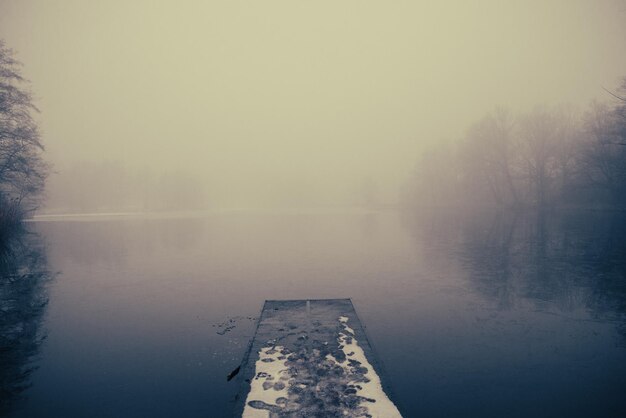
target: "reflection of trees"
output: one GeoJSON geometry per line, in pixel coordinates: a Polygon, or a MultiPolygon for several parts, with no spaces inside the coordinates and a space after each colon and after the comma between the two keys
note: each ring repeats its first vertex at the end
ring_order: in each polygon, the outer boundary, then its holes
{"type": "Polygon", "coordinates": [[[622,213],[616,211],[610,218],[596,221],[590,224],[582,223],[586,233],[592,237],[588,240],[581,242],[581,254],[587,254],[585,267],[589,272],[589,279],[594,284],[589,305],[595,312],[605,315],[616,315],[622,319],[626,316],[626,241],[624,237],[626,230],[626,221],[622,213]]]}
{"type": "Polygon", "coordinates": [[[492,299],[497,300],[501,308],[509,307],[514,303],[516,289],[515,258],[517,244],[514,239],[518,223],[517,213],[509,216],[499,212],[495,214],[491,213],[481,214],[472,217],[471,222],[463,224],[463,233],[461,254],[465,257],[468,253],[475,256],[465,258],[466,262],[473,272],[477,287],[492,299]]]}
{"type": "Polygon", "coordinates": [[[36,367],[33,363],[43,339],[40,328],[47,301],[45,284],[50,275],[47,269],[45,247],[37,234],[22,229],[0,239],[0,415],[7,414],[13,402],[30,384],[30,375],[36,367]]]}
{"type": "Polygon", "coordinates": [[[462,226],[463,234],[459,251],[464,266],[468,268],[470,278],[476,289],[503,308],[519,303],[531,303],[539,307],[550,305],[563,312],[583,308],[603,317],[623,323],[626,318],[626,242],[623,238],[626,231],[626,222],[622,213],[590,212],[576,212],[556,214],[535,212],[522,215],[506,215],[475,218],[462,226]]]}

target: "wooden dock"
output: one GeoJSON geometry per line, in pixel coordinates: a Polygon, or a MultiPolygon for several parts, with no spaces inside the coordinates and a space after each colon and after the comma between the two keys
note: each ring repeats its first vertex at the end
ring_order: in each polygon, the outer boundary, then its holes
{"type": "Polygon", "coordinates": [[[265,417],[381,417],[390,418],[401,417],[397,408],[389,398],[386,384],[381,380],[382,374],[380,364],[376,359],[350,299],[332,299],[328,300],[300,300],[266,301],[257,326],[256,332],[243,363],[240,374],[241,387],[236,404],[235,416],[248,418],[265,417]]]}

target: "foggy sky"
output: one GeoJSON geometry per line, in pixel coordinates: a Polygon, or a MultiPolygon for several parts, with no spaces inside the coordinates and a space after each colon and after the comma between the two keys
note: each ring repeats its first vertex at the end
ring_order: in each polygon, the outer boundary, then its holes
{"type": "Polygon", "coordinates": [[[321,204],[349,202],[362,184],[377,183],[384,201],[394,202],[398,186],[409,173],[425,146],[462,135],[469,124],[500,104],[522,112],[538,104],[576,103],[584,107],[591,99],[605,97],[602,87],[613,88],[626,73],[626,2],[613,0],[495,1],[138,1],[0,0],[0,38],[17,51],[36,96],[47,155],[59,171],[76,163],[114,161],[154,172],[186,172],[197,178],[213,202],[221,206],[256,206],[265,204],[268,196],[278,193],[286,196],[315,193],[321,204]]]}

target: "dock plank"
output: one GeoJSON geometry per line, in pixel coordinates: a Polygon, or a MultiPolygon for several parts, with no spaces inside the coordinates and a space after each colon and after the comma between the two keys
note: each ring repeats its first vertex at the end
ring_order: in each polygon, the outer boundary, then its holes
{"type": "Polygon", "coordinates": [[[382,371],[350,299],[331,299],[327,300],[296,300],[266,301],[257,326],[256,332],[241,370],[241,388],[234,416],[247,418],[268,417],[401,417],[400,413],[387,394],[389,388],[381,379],[382,371]]]}

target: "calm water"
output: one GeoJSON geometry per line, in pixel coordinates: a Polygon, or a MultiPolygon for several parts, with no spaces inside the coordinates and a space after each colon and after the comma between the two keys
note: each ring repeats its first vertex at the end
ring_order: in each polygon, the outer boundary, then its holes
{"type": "Polygon", "coordinates": [[[17,417],[228,417],[238,385],[225,377],[239,363],[264,300],[287,298],[352,298],[395,391],[393,395],[406,417],[611,417],[626,416],[626,264],[626,225],[623,214],[582,213],[506,216],[489,213],[474,216],[445,213],[420,217],[389,212],[307,212],[269,213],[235,212],[188,216],[121,216],[55,219],[28,224],[30,232],[2,250],[1,273],[12,282],[0,285],[0,415],[17,417]]]}

